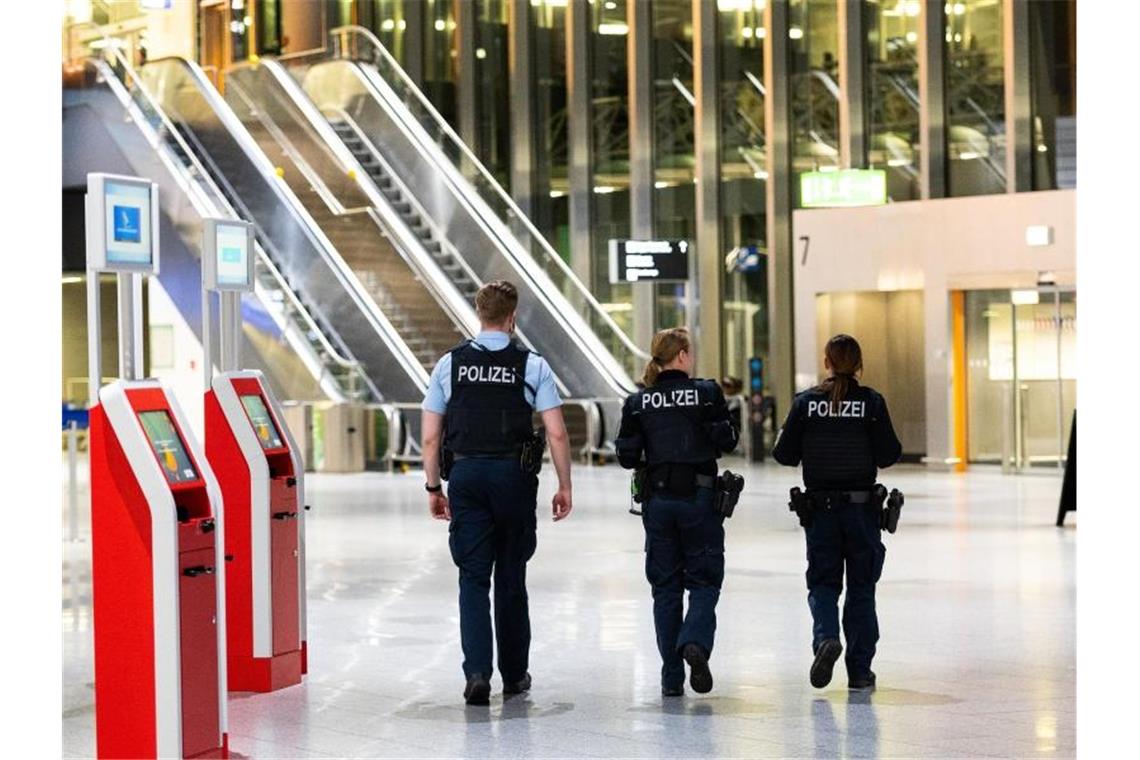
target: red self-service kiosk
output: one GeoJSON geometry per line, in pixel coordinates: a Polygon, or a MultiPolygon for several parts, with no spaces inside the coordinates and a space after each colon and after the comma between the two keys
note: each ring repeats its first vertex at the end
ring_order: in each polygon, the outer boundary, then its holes
{"type": "Polygon", "coordinates": [[[89,173],[86,206],[88,368],[91,393],[89,443],[91,478],[92,571],[95,686],[96,751],[100,758],[187,758],[227,756],[225,648],[224,524],[221,495],[204,455],[174,397],[160,381],[139,379],[143,366],[142,277],[157,274],[159,266],[159,188],[145,178],[89,173]],[[100,273],[116,272],[118,283],[118,375],[121,379],[103,386],[100,273]]]}
{"type": "Polygon", "coordinates": [[[227,757],[224,612],[224,542],[220,491],[175,399],[158,380],[118,381],[102,388],[90,415],[96,740],[99,758],[183,757],[227,757]]]}
{"type": "Polygon", "coordinates": [[[283,413],[259,371],[231,371],[215,376],[205,401],[206,455],[218,476],[226,506],[226,553],[233,558],[227,567],[228,684],[231,691],[270,691],[299,683],[307,668],[307,649],[305,625],[303,462],[283,420],[283,413]]]}

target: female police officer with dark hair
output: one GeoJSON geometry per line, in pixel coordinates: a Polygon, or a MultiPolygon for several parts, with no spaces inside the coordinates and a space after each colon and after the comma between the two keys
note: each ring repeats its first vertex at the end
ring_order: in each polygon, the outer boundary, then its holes
{"type": "Polygon", "coordinates": [[[802,463],[805,495],[793,488],[793,504],[805,529],[808,567],[807,572],[808,600],[813,620],[813,664],[809,675],[813,686],[820,689],[830,683],[833,668],[844,648],[839,640],[838,600],[846,568],[847,590],[843,613],[843,628],[847,645],[846,664],[850,689],[871,688],[876,684],[871,667],[879,634],[875,605],[875,585],[881,574],[886,553],[880,534],[881,503],[875,492],[877,468],[893,465],[901,457],[901,445],[894,432],[884,398],[871,388],[860,385],[856,379],[862,369],[861,348],[852,336],[840,334],[830,339],[825,350],[825,367],[830,374],[819,386],[797,394],[773,450],[773,459],[791,467],[802,463]]]}
{"type": "Polygon", "coordinates": [[[652,357],[643,376],[644,389],[630,396],[625,402],[616,447],[620,464],[627,469],[645,468],[642,517],[646,535],[646,574],[653,590],[655,627],[662,666],[662,693],[666,696],[683,696],[684,662],[690,664],[690,684],[695,691],[706,694],[714,684],[708,664],[716,625],[715,609],[724,575],[724,517],[715,510],[714,501],[718,457],[735,449],[739,433],[717,381],[691,378],[694,362],[690,336],[683,327],[659,331],[652,341],[652,357]],[[689,611],[683,616],[684,589],[689,591],[689,611]]]}

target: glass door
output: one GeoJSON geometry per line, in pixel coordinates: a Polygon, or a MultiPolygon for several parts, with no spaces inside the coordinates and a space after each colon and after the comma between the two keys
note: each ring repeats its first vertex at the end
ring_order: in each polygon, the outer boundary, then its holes
{"type": "Polygon", "coordinates": [[[971,291],[966,294],[968,446],[968,461],[998,463],[1008,472],[1063,468],[1075,406],[1076,386],[1076,291],[1070,288],[1043,287],[1029,290],[971,291]]]}

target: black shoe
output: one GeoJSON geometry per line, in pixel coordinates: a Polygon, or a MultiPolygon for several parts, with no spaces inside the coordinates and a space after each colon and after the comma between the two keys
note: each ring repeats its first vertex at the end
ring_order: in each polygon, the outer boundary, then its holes
{"type": "Polygon", "coordinates": [[[468,676],[467,683],[464,693],[465,702],[469,705],[473,705],[484,706],[489,705],[489,700],[491,688],[488,679],[481,675],[473,675],[468,676]]]}
{"type": "Polygon", "coordinates": [[[849,689],[855,690],[870,689],[874,689],[876,685],[876,674],[872,671],[868,670],[865,675],[853,677],[849,677],[849,689]]]}
{"type": "Polygon", "coordinates": [[[713,688],[713,678],[709,668],[707,656],[699,645],[691,643],[684,646],[682,653],[682,657],[688,664],[690,668],[690,685],[696,693],[708,693],[713,688]]]}
{"type": "Polygon", "coordinates": [[[531,675],[528,672],[522,679],[517,681],[508,683],[504,681],[503,694],[509,696],[521,694],[530,690],[532,683],[531,675]]]}
{"type": "Polygon", "coordinates": [[[684,696],[684,689],[682,684],[675,687],[664,687],[663,685],[661,692],[663,697],[680,697],[684,696]]]}
{"type": "Polygon", "coordinates": [[[842,645],[838,640],[830,639],[821,642],[817,650],[810,672],[810,681],[812,686],[816,688],[822,688],[828,685],[832,679],[833,669],[835,664],[842,652],[842,645]]]}

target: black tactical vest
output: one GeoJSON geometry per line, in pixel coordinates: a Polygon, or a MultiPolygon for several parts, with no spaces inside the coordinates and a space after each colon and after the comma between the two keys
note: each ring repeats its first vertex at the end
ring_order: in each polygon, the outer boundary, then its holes
{"type": "Polygon", "coordinates": [[[514,343],[498,351],[485,350],[468,341],[451,351],[451,393],[445,417],[447,447],[457,455],[508,455],[516,453],[532,432],[532,408],[525,398],[525,374],[529,351],[514,343]]]}
{"type": "Polygon", "coordinates": [[[803,406],[802,463],[805,484],[809,487],[851,489],[868,488],[874,485],[877,472],[871,435],[872,418],[878,413],[882,401],[876,392],[853,381],[845,399],[838,402],[832,402],[828,394],[818,389],[802,392],[795,401],[803,406]]]}
{"type": "Polygon", "coordinates": [[[703,423],[715,396],[715,382],[708,380],[680,378],[658,382],[634,395],[632,411],[636,412],[645,440],[644,445],[647,464],[651,465],[668,463],[697,464],[715,461],[718,455],[717,449],[704,430],[703,423]]]}

